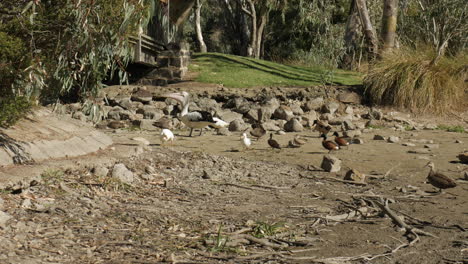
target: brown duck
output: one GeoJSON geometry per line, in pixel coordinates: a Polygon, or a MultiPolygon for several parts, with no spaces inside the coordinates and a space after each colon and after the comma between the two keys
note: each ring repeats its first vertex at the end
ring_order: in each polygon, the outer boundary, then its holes
{"type": "Polygon", "coordinates": [[[324,134],[322,134],[321,137],[323,138],[322,145],[325,149],[329,150],[329,154],[331,151],[338,150],[339,148],[339,146],[335,143],[331,141],[327,140],[327,136],[324,134]]]}
{"type": "Polygon", "coordinates": [[[341,147],[344,146],[348,147],[349,146],[349,142],[345,139],[344,138],[339,136],[339,133],[335,131],[333,134],[335,137],[334,141],[341,147]]]}
{"type": "Polygon", "coordinates": [[[275,140],[273,139],[273,135],[274,134],[270,133],[270,139],[268,141],[269,146],[273,148],[274,149],[281,149],[281,147],[279,143],[275,140]]]}
{"type": "Polygon", "coordinates": [[[332,127],[326,123],[318,120],[314,120],[313,124],[315,125],[314,130],[319,132],[321,134],[327,134],[331,131],[332,127]]]}
{"type": "Polygon", "coordinates": [[[430,169],[427,179],[430,184],[437,188],[439,188],[439,192],[443,191],[442,190],[442,189],[453,188],[457,186],[456,182],[452,179],[444,174],[440,173],[435,170],[435,166],[433,162],[429,162],[425,167],[429,167],[430,169]]]}
{"type": "Polygon", "coordinates": [[[258,139],[257,140],[264,136],[266,134],[266,130],[264,129],[262,124],[252,124],[253,130],[250,131],[251,136],[252,136],[258,139]]]}
{"type": "Polygon", "coordinates": [[[307,143],[307,139],[305,139],[301,137],[298,135],[296,135],[293,140],[293,142],[295,145],[299,145],[299,146],[303,145],[307,143]]]}

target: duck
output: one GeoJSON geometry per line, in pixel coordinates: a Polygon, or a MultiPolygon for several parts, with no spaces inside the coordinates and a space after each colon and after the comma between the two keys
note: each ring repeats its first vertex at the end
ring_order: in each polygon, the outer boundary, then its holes
{"type": "Polygon", "coordinates": [[[437,188],[439,188],[439,192],[442,192],[442,188],[443,189],[453,188],[457,186],[456,182],[454,180],[447,176],[435,170],[435,166],[433,162],[429,162],[424,166],[430,168],[430,170],[427,177],[428,182],[432,185],[437,188]]]}
{"type": "Polygon", "coordinates": [[[248,138],[247,133],[244,132],[241,136],[241,144],[243,145],[244,149],[250,149],[252,143],[251,142],[250,138],[248,138]]]}
{"type": "Polygon", "coordinates": [[[167,129],[162,129],[161,132],[160,137],[161,141],[161,145],[164,145],[169,142],[170,143],[172,144],[175,138],[174,135],[171,130],[167,129]]]}
{"type": "Polygon", "coordinates": [[[269,146],[273,149],[281,149],[281,147],[279,143],[274,139],[273,138],[273,133],[270,133],[270,139],[268,141],[269,146]]]}
{"type": "Polygon", "coordinates": [[[210,126],[215,128],[218,129],[228,127],[229,123],[228,123],[217,117],[213,117],[213,119],[215,122],[215,123],[210,125],[210,126]]]}
{"type": "Polygon", "coordinates": [[[172,129],[173,127],[172,120],[169,118],[164,116],[157,120],[158,121],[153,122],[153,126],[163,129],[172,129]]]}
{"type": "Polygon", "coordinates": [[[258,123],[259,124],[253,124],[252,127],[253,129],[250,131],[250,135],[254,137],[258,140],[266,134],[266,130],[264,128],[262,124],[258,123]]]}
{"type": "Polygon", "coordinates": [[[162,96],[173,99],[179,102],[182,106],[182,111],[180,114],[180,119],[185,125],[191,129],[190,132],[189,137],[193,137],[192,136],[193,129],[200,129],[200,137],[202,134],[203,128],[204,128],[210,125],[216,124],[216,122],[213,118],[213,116],[210,112],[204,111],[195,111],[189,112],[188,110],[190,103],[190,94],[184,91],[177,93],[169,93],[162,96]]]}
{"type": "Polygon", "coordinates": [[[327,136],[324,134],[322,134],[321,137],[323,138],[322,145],[325,149],[329,150],[328,154],[329,153],[332,151],[339,150],[339,146],[335,143],[331,141],[327,140],[327,136]]]}
{"type": "Polygon", "coordinates": [[[331,131],[332,127],[328,124],[322,121],[318,120],[314,120],[313,125],[314,123],[314,131],[318,131],[321,134],[327,134],[331,131]]]}
{"type": "Polygon", "coordinates": [[[336,130],[333,134],[334,137],[335,135],[335,140],[334,138],[335,143],[337,143],[340,148],[345,146],[348,147],[350,143],[345,139],[342,137],[340,137],[338,132],[336,130]]]}
{"type": "Polygon", "coordinates": [[[288,146],[290,148],[300,148],[301,145],[297,144],[296,143],[294,140],[294,139],[290,140],[289,139],[288,146]]]}

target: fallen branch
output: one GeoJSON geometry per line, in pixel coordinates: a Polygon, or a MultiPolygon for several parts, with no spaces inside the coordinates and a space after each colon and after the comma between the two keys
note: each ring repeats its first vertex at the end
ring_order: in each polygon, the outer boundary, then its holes
{"type": "Polygon", "coordinates": [[[269,240],[267,239],[263,239],[257,238],[251,235],[246,234],[242,234],[237,237],[239,238],[243,238],[248,240],[251,242],[255,243],[268,247],[275,249],[281,249],[285,248],[285,246],[274,243],[269,242],[269,240]]]}
{"type": "Polygon", "coordinates": [[[257,191],[269,192],[269,190],[262,189],[262,188],[246,186],[230,183],[221,183],[221,185],[231,186],[245,189],[257,191]]]}

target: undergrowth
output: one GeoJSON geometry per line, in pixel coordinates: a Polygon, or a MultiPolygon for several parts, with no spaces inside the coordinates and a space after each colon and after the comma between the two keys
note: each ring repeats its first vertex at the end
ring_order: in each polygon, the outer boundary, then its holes
{"type": "Polygon", "coordinates": [[[6,97],[0,97],[0,127],[7,128],[12,125],[20,119],[30,112],[32,106],[30,102],[27,98],[22,96],[17,97],[11,96],[6,97]]]}
{"type": "Polygon", "coordinates": [[[376,62],[364,78],[365,93],[372,104],[387,105],[408,109],[415,113],[428,113],[443,114],[451,110],[457,110],[462,108],[464,103],[466,86],[465,81],[467,77],[468,69],[466,62],[468,58],[467,54],[462,54],[457,57],[442,57],[435,62],[436,54],[429,49],[420,49],[418,50],[402,50],[394,54],[390,54],[380,61],[376,62]]]}

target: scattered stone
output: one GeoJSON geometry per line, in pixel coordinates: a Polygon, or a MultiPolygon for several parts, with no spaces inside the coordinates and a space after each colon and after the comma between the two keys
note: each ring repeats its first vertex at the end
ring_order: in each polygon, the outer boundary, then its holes
{"type": "Polygon", "coordinates": [[[385,140],[385,137],[381,135],[374,135],[373,139],[376,140],[385,140]]]}
{"type": "Polygon", "coordinates": [[[298,115],[300,116],[304,114],[304,112],[299,103],[300,102],[297,102],[290,104],[290,106],[289,106],[292,111],[294,115],[298,115]]]}
{"type": "Polygon", "coordinates": [[[468,171],[465,171],[464,174],[464,179],[468,181],[468,171]]]}
{"type": "Polygon", "coordinates": [[[424,144],[433,144],[434,142],[433,140],[421,139],[409,139],[410,142],[424,144]]]}
{"type": "Polygon", "coordinates": [[[424,148],[433,149],[437,149],[439,148],[439,144],[426,144],[425,143],[424,148]]]}
{"type": "Polygon", "coordinates": [[[329,172],[339,172],[341,168],[341,160],[336,157],[332,155],[325,155],[323,158],[321,165],[321,168],[326,171],[329,172]]]}
{"type": "Polygon", "coordinates": [[[288,121],[292,119],[294,116],[294,115],[290,107],[283,105],[281,105],[281,106],[277,108],[273,114],[273,118],[280,119],[288,121]]]}
{"type": "Polygon", "coordinates": [[[468,164],[468,152],[463,152],[465,153],[462,153],[457,156],[460,161],[461,162],[467,164],[468,164]]]}
{"type": "Polygon", "coordinates": [[[148,91],[144,89],[140,89],[131,95],[131,100],[140,102],[145,103],[149,103],[151,100],[152,102],[152,96],[151,92],[148,91]]]}
{"type": "Polygon", "coordinates": [[[131,184],[134,180],[134,176],[132,171],[128,170],[127,168],[124,164],[120,163],[117,164],[115,164],[112,170],[112,177],[116,178],[125,183],[131,184]]]}
{"type": "Polygon", "coordinates": [[[378,120],[372,119],[368,121],[367,122],[365,126],[368,127],[376,127],[380,126],[380,122],[378,120]]]}
{"type": "Polygon", "coordinates": [[[29,199],[23,199],[21,203],[21,207],[27,209],[32,208],[32,201],[29,199]]]}
{"type": "MultiPolygon", "coordinates": [[[[278,123],[272,120],[269,121],[262,124],[264,129],[268,131],[277,131],[281,130],[281,127],[276,124],[278,123]]],[[[286,122],[287,121],[281,120],[282,121],[286,122]]]]}
{"type": "Polygon", "coordinates": [[[296,119],[291,119],[291,120],[287,122],[284,126],[284,130],[287,132],[299,132],[303,131],[303,127],[301,123],[296,119]]]}
{"type": "Polygon", "coordinates": [[[417,144],[409,143],[402,143],[403,146],[411,147],[415,147],[416,145],[417,144]]]}
{"type": "Polygon", "coordinates": [[[327,113],[334,114],[338,109],[340,105],[336,102],[330,102],[328,103],[323,105],[322,107],[322,111],[323,113],[327,113]]]}
{"type": "Polygon", "coordinates": [[[0,211],[0,228],[4,229],[5,228],[7,223],[12,217],[12,216],[2,211],[0,211]]]}
{"type": "Polygon", "coordinates": [[[437,125],[435,124],[428,124],[424,125],[423,129],[428,130],[433,130],[437,129],[437,125]]]}
{"type": "Polygon", "coordinates": [[[343,134],[345,137],[349,137],[352,138],[357,137],[363,134],[362,133],[360,130],[346,130],[348,131],[344,131],[343,134]]]}
{"type": "Polygon", "coordinates": [[[75,119],[77,119],[84,122],[87,120],[86,115],[80,111],[76,111],[78,112],[74,112],[72,116],[75,119]]]}
{"type": "Polygon", "coordinates": [[[236,132],[242,131],[246,129],[246,125],[244,121],[241,119],[235,119],[237,120],[233,120],[229,125],[229,131],[236,132]]]}
{"type": "Polygon", "coordinates": [[[337,98],[339,102],[346,103],[359,104],[361,103],[361,99],[360,95],[354,92],[345,92],[347,93],[343,93],[339,94],[337,98]]]}
{"type": "Polygon", "coordinates": [[[138,127],[139,128],[143,130],[152,130],[154,131],[159,129],[153,125],[154,121],[155,120],[145,119],[141,119],[139,120],[134,120],[132,123],[133,125],[138,127]]]}
{"type": "Polygon", "coordinates": [[[0,196],[0,209],[1,211],[4,207],[4,201],[0,196]]]}
{"type": "Polygon", "coordinates": [[[107,125],[109,128],[116,129],[124,128],[126,127],[126,123],[124,121],[112,120],[114,121],[110,121],[107,125]]]}
{"type": "Polygon", "coordinates": [[[456,141],[455,139],[455,143],[462,144],[464,142],[462,141],[457,139],[456,141]]]}
{"type": "Polygon", "coordinates": [[[323,113],[322,115],[321,113],[320,120],[327,120],[325,121],[332,120],[334,118],[333,114],[329,113],[323,113]]]}
{"type": "Polygon", "coordinates": [[[426,156],[417,156],[417,159],[424,160],[430,160],[430,157],[426,156]]]}
{"type": "Polygon", "coordinates": [[[109,171],[110,170],[106,167],[101,165],[99,165],[95,167],[90,171],[96,176],[99,177],[106,177],[108,175],[109,171]]]}
{"type": "Polygon", "coordinates": [[[353,138],[351,141],[352,144],[364,144],[364,143],[363,139],[359,138],[353,138]]]}
{"type": "Polygon", "coordinates": [[[354,112],[353,107],[349,105],[347,107],[346,105],[344,112],[349,115],[352,115],[354,112]]]}
{"type": "Polygon", "coordinates": [[[369,112],[369,117],[372,119],[378,120],[382,120],[383,118],[383,113],[379,110],[375,109],[371,109],[369,112]]]}
{"type": "Polygon", "coordinates": [[[232,134],[230,133],[228,128],[224,127],[217,129],[217,135],[228,136],[232,134]]]}
{"type": "Polygon", "coordinates": [[[348,120],[344,120],[344,122],[343,123],[346,130],[354,130],[356,128],[354,124],[353,125],[352,121],[348,120]]]}
{"type": "MultiPolygon", "coordinates": [[[[258,115],[259,119],[258,121],[262,123],[271,120],[271,118],[276,108],[274,108],[271,106],[264,106],[258,109],[258,115]]],[[[277,105],[275,104],[274,104],[275,106],[277,105]]]]}
{"type": "Polygon", "coordinates": [[[131,98],[126,98],[122,99],[122,100],[118,102],[119,106],[121,106],[123,109],[131,111],[134,110],[134,105],[133,105],[131,100],[129,99],[131,98]]]}
{"type": "Polygon", "coordinates": [[[281,130],[276,132],[278,133],[276,134],[281,135],[285,135],[286,133],[286,132],[281,130]]]}
{"type": "Polygon", "coordinates": [[[399,142],[400,138],[399,140],[399,137],[395,136],[390,136],[387,140],[387,142],[391,143],[395,143],[399,142]]]}
{"type": "Polygon", "coordinates": [[[419,148],[417,149],[409,150],[408,153],[419,154],[430,154],[431,150],[430,152],[430,149],[424,148],[419,148]]]}
{"type": "Polygon", "coordinates": [[[344,180],[346,180],[358,182],[365,182],[365,174],[360,173],[360,172],[355,169],[350,169],[346,174],[344,178],[344,180]]]}
{"type": "Polygon", "coordinates": [[[210,179],[211,177],[206,170],[203,170],[203,173],[202,178],[205,179],[210,179]]]}
{"type": "Polygon", "coordinates": [[[315,98],[306,102],[302,107],[304,111],[308,112],[309,111],[319,110],[322,106],[324,102],[324,100],[322,97],[319,97],[315,98]]]}

